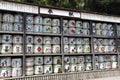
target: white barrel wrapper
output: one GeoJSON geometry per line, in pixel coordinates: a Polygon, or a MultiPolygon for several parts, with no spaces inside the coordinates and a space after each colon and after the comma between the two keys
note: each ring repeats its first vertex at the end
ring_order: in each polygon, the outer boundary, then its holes
{"type": "Polygon", "coordinates": [[[20,14],[16,14],[14,17],[14,22],[21,23],[23,22],[23,16],[20,14]]]}
{"type": "Polygon", "coordinates": [[[44,64],[48,65],[52,64],[52,57],[46,56],[44,58],[44,64]]]}
{"type": "Polygon", "coordinates": [[[35,65],[38,66],[43,64],[43,57],[35,57],[35,65]]]}
{"type": "Polygon", "coordinates": [[[43,24],[47,26],[51,26],[52,23],[51,18],[44,18],[43,20],[43,24]]]}
{"type": "Polygon", "coordinates": [[[52,26],[60,26],[60,20],[58,19],[52,19],[52,26]]]}
{"type": "Polygon", "coordinates": [[[52,69],[52,65],[44,65],[44,74],[48,74],[52,73],[53,67],[52,69]]]}
{"type": "Polygon", "coordinates": [[[43,66],[35,66],[34,73],[37,74],[43,74],[43,66]]]}
{"type": "Polygon", "coordinates": [[[12,61],[12,67],[16,68],[20,68],[22,65],[22,59],[20,58],[13,58],[12,61]]]}
{"type": "Polygon", "coordinates": [[[12,72],[11,73],[11,68],[9,67],[4,67],[6,68],[1,68],[0,75],[0,77],[4,78],[9,77],[10,77],[12,72]]]}
{"type": "Polygon", "coordinates": [[[2,30],[5,31],[12,31],[13,30],[13,26],[12,23],[3,23],[2,26],[2,30]]]}
{"type": "Polygon", "coordinates": [[[11,58],[9,57],[3,57],[5,58],[1,58],[0,62],[1,66],[0,64],[1,67],[6,67],[11,66],[11,58]]]}
{"type": "Polygon", "coordinates": [[[12,68],[12,77],[17,77],[22,76],[22,68],[12,68]]]}
{"type": "Polygon", "coordinates": [[[54,73],[62,73],[62,66],[60,65],[54,65],[54,73]]]}
{"type": "Polygon", "coordinates": [[[14,31],[22,32],[23,30],[23,24],[19,23],[14,23],[14,31]]]}
{"type": "Polygon", "coordinates": [[[62,60],[60,56],[56,56],[54,57],[53,58],[53,64],[61,64],[62,62],[62,60]]]}

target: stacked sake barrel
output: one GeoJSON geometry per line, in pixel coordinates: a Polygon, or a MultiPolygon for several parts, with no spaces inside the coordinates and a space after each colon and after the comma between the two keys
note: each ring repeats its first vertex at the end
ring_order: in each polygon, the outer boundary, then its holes
{"type": "Polygon", "coordinates": [[[35,16],[35,17],[32,15],[28,15],[26,18],[26,23],[27,23],[26,27],[26,31],[28,32],[41,33],[50,33],[53,34],[51,33],[56,34],[60,34],[60,20],[58,19],[44,18],[40,16],[35,16]]]}
{"type": "Polygon", "coordinates": [[[27,45],[26,48],[27,46],[26,51],[28,53],[45,54],[52,54],[50,53],[58,54],[62,51],[59,50],[61,49],[60,46],[60,37],[55,37],[43,36],[45,37],[41,36],[27,36],[26,41],[27,41],[27,45]]]}
{"type": "Polygon", "coordinates": [[[90,56],[65,56],[64,60],[65,66],[65,70],[63,71],[68,72],[78,72],[85,71],[92,70],[92,57],[90,56]]]}
{"type": "Polygon", "coordinates": [[[45,74],[58,73],[62,73],[62,60],[60,56],[53,56],[55,57],[49,56],[43,56],[45,57],[41,56],[37,56],[39,57],[27,57],[26,60],[26,75],[36,75],[45,74]]]}
{"type": "Polygon", "coordinates": [[[118,55],[98,55],[96,56],[95,57],[95,69],[97,70],[110,69],[114,69],[118,67],[117,56],[118,55]]]}
{"type": "Polygon", "coordinates": [[[89,45],[90,41],[89,38],[82,38],[68,37],[64,37],[64,53],[70,53],[77,54],[75,53],[81,54],[79,53],[83,54],[86,53],[90,53],[90,43],[89,45]]]}
{"type": "Polygon", "coordinates": [[[13,77],[17,77],[22,76],[22,59],[20,58],[14,58],[8,57],[4,57],[0,59],[0,65],[1,63],[0,68],[1,66],[0,71],[0,77],[3,78],[13,77]]]}
{"type": "Polygon", "coordinates": [[[87,22],[78,21],[72,20],[63,20],[63,33],[66,34],[75,35],[73,34],[80,35],[85,35],[83,36],[87,35],[90,35],[89,27],[89,23],[87,22]]]}
{"type": "Polygon", "coordinates": [[[98,53],[96,52],[101,53],[110,53],[108,52],[112,53],[115,53],[117,49],[116,50],[115,40],[113,39],[100,39],[94,38],[94,52],[98,53]]]}
{"type": "Polygon", "coordinates": [[[93,30],[93,34],[97,36],[111,37],[113,37],[115,35],[113,25],[112,24],[104,23],[92,23],[93,30]]]}

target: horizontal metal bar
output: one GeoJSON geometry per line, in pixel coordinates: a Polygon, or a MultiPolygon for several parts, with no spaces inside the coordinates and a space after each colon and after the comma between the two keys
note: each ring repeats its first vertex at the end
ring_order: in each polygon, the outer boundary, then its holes
{"type": "Polygon", "coordinates": [[[13,56],[23,56],[23,54],[0,54],[0,58],[1,57],[11,56],[9,57],[13,56]]]}
{"type": "Polygon", "coordinates": [[[23,34],[23,32],[19,32],[13,31],[0,31],[0,34],[23,34]]]}

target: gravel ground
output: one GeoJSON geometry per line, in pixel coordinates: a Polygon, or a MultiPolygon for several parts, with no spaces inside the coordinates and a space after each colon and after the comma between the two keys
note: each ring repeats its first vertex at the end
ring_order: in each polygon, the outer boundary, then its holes
{"type": "Polygon", "coordinates": [[[116,76],[118,77],[113,77],[103,78],[91,79],[88,80],[120,80],[120,76],[116,76]]]}

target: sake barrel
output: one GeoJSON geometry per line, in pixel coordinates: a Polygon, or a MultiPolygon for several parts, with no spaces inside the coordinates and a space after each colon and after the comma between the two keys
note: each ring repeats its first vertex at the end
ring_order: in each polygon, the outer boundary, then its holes
{"type": "Polygon", "coordinates": [[[21,23],[23,22],[23,15],[19,14],[15,14],[14,18],[14,22],[21,23]]]}
{"type": "Polygon", "coordinates": [[[44,18],[43,20],[43,24],[47,26],[51,26],[52,23],[51,18],[44,18]]]}
{"type": "Polygon", "coordinates": [[[98,46],[99,50],[100,53],[105,52],[105,46],[98,46]]]}
{"type": "Polygon", "coordinates": [[[12,43],[12,35],[6,34],[4,35],[2,35],[2,43],[12,43]]]}
{"type": "Polygon", "coordinates": [[[77,64],[71,64],[70,67],[71,72],[77,72],[77,64]]]}
{"type": "Polygon", "coordinates": [[[60,20],[58,19],[52,19],[52,26],[60,26],[60,20]]]}
{"type": "Polygon", "coordinates": [[[79,27],[75,28],[75,30],[76,33],[74,34],[81,35],[83,34],[83,29],[79,27]]]}
{"type": "Polygon", "coordinates": [[[108,29],[108,25],[105,23],[103,23],[101,27],[101,29],[106,30],[108,29]]]}
{"type": "Polygon", "coordinates": [[[89,27],[89,22],[83,22],[83,27],[84,29],[88,29],[89,27]]]}
{"type": "Polygon", "coordinates": [[[1,68],[0,75],[0,77],[5,78],[10,77],[12,72],[11,73],[11,68],[9,67],[4,67],[6,68],[1,68]]]}
{"type": "Polygon", "coordinates": [[[12,77],[18,77],[22,76],[22,68],[12,68],[12,77]]]}
{"type": "Polygon", "coordinates": [[[85,69],[85,65],[83,64],[78,64],[77,67],[78,72],[86,70],[85,69]]]}
{"type": "Polygon", "coordinates": [[[27,24],[26,27],[26,31],[29,32],[33,32],[33,25],[31,24],[27,24]]]}
{"type": "Polygon", "coordinates": [[[76,44],[76,39],[74,38],[69,38],[69,44],[76,44]]]}
{"type": "Polygon", "coordinates": [[[105,56],[101,55],[99,57],[98,55],[99,61],[100,62],[104,62],[105,60],[105,56]]]}
{"type": "Polygon", "coordinates": [[[74,28],[69,28],[69,34],[75,34],[76,32],[75,33],[76,29],[74,28]]]}
{"type": "Polygon", "coordinates": [[[14,29],[12,30],[16,31],[21,32],[23,31],[23,24],[19,23],[14,23],[14,29]]]}
{"type": "Polygon", "coordinates": [[[84,52],[90,52],[90,45],[84,45],[84,52]]]}
{"type": "Polygon", "coordinates": [[[43,43],[46,44],[51,44],[52,40],[51,37],[47,36],[43,37],[43,43]]]}
{"type": "Polygon", "coordinates": [[[9,57],[4,57],[0,59],[0,66],[2,67],[6,67],[11,66],[11,58],[9,57]]]}
{"type": "Polygon", "coordinates": [[[114,30],[113,25],[112,24],[108,24],[108,30],[114,30]]]}
{"type": "Polygon", "coordinates": [[[76,53],[76,46],[74,45],[69,45],[69,52],[72,53],[76,53]]]}
{"type": "Polygon", "coordinates": [[[103,36],[102,31],[103,30],[97,30],[96,33],[96,35],[101,36],[103,36]]]}
{"type": "Polygon", "coordinates": [[[34,20],[34,23],[37,24],[43,24],[42,20],[44,19],[40,16],[36,16],[34,20]]]}
{"type": "Polygon", "coordinates": [[[111,62],[112,66],[112,70],[113,69],[118,67],[118,62],[111,62]]]}
{"type": "Polygon", "coordinates": [[[109,44],[110,39],[104,39],[103,42],[104,45],[108,46],[109,44]]]}
{"type": "Polygon", "coordinates": [[[60,34],[60,27],[52,27],[52,33],[56,34],[60,34]]]}
{"type": "Polygon", "coordinates": [[[60,45],[53,45],[52,48],[52,52],[56,54],[56,53],[59,54],[60,52],[60,45]]]}
{"type": "Polygon", "coordinates": [[[101,30],[102,28],[102,24],[100,23],[96,23],[96,28],[97,30],[101,30]]]}
{"type": "Polygon", "coordinates": [[[33,21],[33,15],[27,15],[26,18],[26,23],[33,24],[34,19],[33,21]]]}
{"type": "Polygon", "coordinates": [[[62,60],[60,56],[56,56],[54,57],[53,58],[53,64],[61,64],[62,62],[62,60]]]}
{"type": "Polygon", "coordinates": [[[105,62],[105,68],[107,69],[111,69],[111,66],[112,68],[111,62],[105,62]]]}
{"type": "Polygon", "coordinates": [[[26,43],[28,44],[32,44],[33,42],[33,36],[27,36],[26,39],[26,43]]]}
{"type": "Polygon", "coordinates": [[[76,21],[76,27],[78,27],[82,28],[83,26],[83,22],[81,21],[76,21]]]}
{"type": "Polygon", "coordinates": [[[97,64],[99,61],[99,56],[95,56],[94,59],[94,60],[97,64]]]}
{"type": "Polygon", "coordinates": [[[23,52],[23,46],[21,45],[13,45],[13,53],[16,53],[14,54],[18,53],[19,54],[23,52]]]}
{"type": "Polygon", "coordinates": [[[68,20],[63,20],[63,27],[68,27],[68,20]]]}
{"type": "Polygon", "coordinates": [[[89,63],[92,62],[92,57],[90,56],[85,56],[85,62],[89,63]]]}
{"type": "Polygon", "coordinates": [[[84,48],[82,45],[78,45],[76,46],[77,52],[78,53],[82,53],[84,48]]]}
{"type": "Polygon", "coordinates": [[[109,36],[109,31],[107,30],[103,30],[102,33],[102,35],[106,37],[109,36]]]}
{"type": "Polygon", "coordinates": [[[75,56],[71,56],[70,59],[71,64],[77,64],[77,57],[75,56]]]}
{"type": "Polygon", "coordinates": [[[115,35],[115,32],[110,30],[109,31],[109,36],[112,37],[115,35]]]}
{"type": "Polygon", "coordinates": [[[41,53],[43,52],[43,46],[41,45],[35,45],[34,48],[34,53],[38,53],[36,54],[41,53]]]}
{"type": "Polygon", "coordinates": [[[4,54],[10,54],[14,51],[11,50],[13,49],[11,44],[2,44],[2,46],[1,53],[4,54]]]}
{"type": "Polygon", "coordinates": [[[100,63],[95,63],[95,69],[98,70],[100,69],[99,64],[100,63]]]}
{"type": "Polygon", "coordinates": [[[35,66],[34,73],[38,75],[39,74],[43,74],[43,66],[35,66]]]}
{"type": "Polygon", "coordinates": [[[111,60],[112,62],[116,62],[117,60],[117,55],[111,55],[111,60]]]}
{"type": "Polygon", "coordinates": [[[89,38],[83,38],[84,44],[88,45],[90,41],[89,42],[89,38]]]}
{"type": "Polygon", "coordinates": [[[37,32],[42,33],[43,31],[43,26],[41,25],[34,25],[34,32],[37,32]]]}
{"type": "Polygon", "coordinates": [[[99,48],[97,45],[94,45],[94,52],[98,52],[99,48]]]}
{"type": "Polygon", "coordinates": [[[66,34],[70,33],[69,32],[69,28],[64,27],[63,29],[63,33],[66,34]]]}
{"type": "Polygon", "coordinates": [[[110,52],[111,52],[113,53],[117,51],[116,47],[114,46],[110,46],[110,52]]]}
{"type": "Polygon", "coordinates": [[[12,61],[12,67],[16,68],[20,68],[22,65],[22,59],[20,58],[13,58],[12,61]]]}
{"type": "Polygon", "coordinates": [[[105,55],[104,57],[106,62],[110,62],[111,60],[111,55],[105,55]]]}
{"type": "Polygon", "coordinates": [[[44,74],[48,74],[52,73],[53,69],[52,65],[44,65],[44,74]]]}
{"type": "Polygon", "coordinates": [[[26,52],[29,53],[33,53],[34,49],[33,45],[29,44],[27,44],[26,48],[26,52]]]}
{"type": "Polygon", "coordinates": [[[54,65],[54,73],[62,73],[62,66],[60,65],[54,65]]]}
{"type": "Polygon", "coordinates": [[[70,72],[71,71],[70,66],[69,64],[65,64],[65,70],[63,71],[68,72],[70,72]]]}
{"type": "Polygon", "coordinates": [[[85,60],[84,56],[78,56],[78,64],[84,64],[85,60]]]}
{"type": "Polygon", "coordinates": [[[75,23],[76,25],[75,21],[76,20],[69,20],[69,27],[75,27],[75,23]]]}
{"type": "Polygon", "coordinates": [[[85,35],[89,35],[90,33],[89,29],[82,29],[82,34],[85,35]]]}
{"type": "Polygon", "coordinates": [[[64,53],[68,53],[69,51],[69,45],[64,45],[64,53]]]}
{"type": "Polygon", "coordinates": [[[6,14],[8,13],[4,14],[3,15],[3,21],[6,22],[14,22],[14,16],[11,14],[6,14]]]}
{"type": "Polygon", "coordinates": [[[33,66],[34,64],[34,57],[26,57],[26,66],[33,66]]]}
{"type": "Polygon", "coordinates": [[[45,56],[44,59],[44,64],[48,65],[52,64],[52,57],[50,56],[45,56]]]}
{"type": "Polygon", "coordinates": [[[115,40],[114,39],[110,39],[109,38],[108,45],[113,45],[111,46],[115,45],[115,40]]]}
{"type": "Polygon", "coordinates": [[[44,45],[43,48],[43,53],[46,54],[51,54],[52,50],[52,49],[51,45],[44,45]]]}
{"type": "Polygon", "coordinates": [[[60,44],[61,43],[60,40],[61,42],[60,38],[61,37],[53,37],[52,40],[52,44],[60,44]]]}
{"type": "Polygon", "coordinates": [[[69,42],[69,38],[68,37],[64,37],[63,40],[64,44],[68,44],[69,42]]]}
{"type": "Polygon", "coordinates": [[[64,58],[64,62],[65,64],[69,64],[70,62],[70,57],[69,56],[65,56],[64,58]]]}
{"type": "Polygon", "coordinates": [[[34,39],[34,44],[42,44],[43,43],[43,39],[42,36],[35,36],[34,39]]]}
{"type": "Polygon", "coordinates": [[[85,71],[86,70],[92,70],[92,63],[86,63],[85,71]]]}
{"type": "Polygon", "coordinates": [[[11,23],[2,23],[2,31],[12,31],[13,29],[13,24],[11,23]]]}
{"type": "Polygon", "coordinates": [[[35,57],[35,65],[38,66],[43,64],[43,57],[35,57]]]}
{"type": "Polygon", "coordinates": [[[13,43],[16,44],[22,44],[23,42],[23,37],[20,35],[14,35],[13,38],[13,43]]]}
{"type": "Polygon", "coordinates": [[[83,43],[83,39],[81,38],[76,38],[76,44],[82,44],[83,43]]]}
{"type": "Polygon", "coordinates": [[[104,44],[104,39],[98,39],[98,44],[99,46],[103,46],[104,44]]]}
{"type": "Polygon", "coordinates": [[[26,67],[26,69],[25,73],[27,76],[35,74],[34,73],[34,68],[30,66],[28,67],[26,67]]]}

